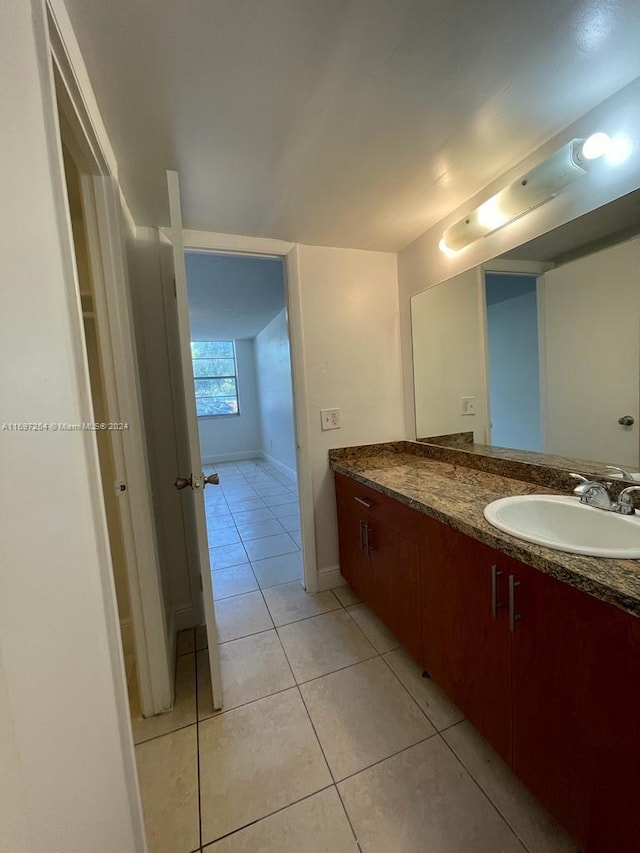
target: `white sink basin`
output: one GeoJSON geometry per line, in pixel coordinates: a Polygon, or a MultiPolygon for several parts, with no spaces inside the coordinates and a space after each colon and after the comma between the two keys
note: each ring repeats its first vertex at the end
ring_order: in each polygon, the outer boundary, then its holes
{"type": "Polygon", "coordinates": [[[515,537],[561,551],[586,555],[622,559],[640,559],[640,515],[625,516],[580,504],[579,497],[548,495],[524,495],[499,499],[485,506],[484,515],[487,521],[497,528],[515,537]]]}

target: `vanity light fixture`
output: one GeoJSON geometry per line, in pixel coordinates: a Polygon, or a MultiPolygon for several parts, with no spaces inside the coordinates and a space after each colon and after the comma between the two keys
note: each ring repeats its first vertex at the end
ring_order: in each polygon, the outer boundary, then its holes
{"type": "Polygon", "coordinates": [[[554,197],[562,190],[587,173],[591,161],[614,153],[615,143],[606,133],[597,132],[585,139],[573,139],[528,172],[491,197],[445,231],[438,246],[447,256],[452,256],[480,238],[488,235],[554,197]]]}

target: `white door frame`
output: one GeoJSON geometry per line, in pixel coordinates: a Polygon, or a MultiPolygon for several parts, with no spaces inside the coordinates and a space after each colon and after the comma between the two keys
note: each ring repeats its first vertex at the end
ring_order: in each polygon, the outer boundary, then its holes
{"type": "MultiPolygon", "coordinates": [[[[172,651],[168,644],[144,436],[144,426],[120,220],[121,210],[118,188],[112,176],[108,153],[104,152],[87,109],[85,95],[80,89],[55,12],[47,0],[46,33],[49,61],[47,69],[49,110],[52,121],[52,165],[64,187],[64,170],[61,141],[61,123],[81,173],[81,189],[91,271],[94,287],[96,317],[109,417],[115,423],[128,422],[128,431],[110,431],[117,480],[125,483],[126,489],[118,499],[124,542],[141,711],[146,717],[167,710],[173,705],[172,651]],[[62,118],[58,124],[58,105],[62,118]]],[[[75,288],[75,295],[70,297],[70,310],[74,318],[79,357],[88,378],[83,324],[72,232],[66,201],[63,197],[66,246],[75,288]]],[[[113,587],[113,569],[109,558],[104,583],[113,587]]],[[[102,495],[96,490],[95,498],[104,517],[102,495]]],[[[122,666],[121,646],[116,652],[122,666]]],[[[104,488],[116,487],[107,483],[104,488]]]]}
{"type": "Polygon", "coordinates": [[[481,264],[477,269],[477,288],[476,293],[478,321],[480,329],[480,348],[482,389],[484,412],[484,435],[481,442],[491,445],[491,413],[489,387],[489,364],[488,341],[488,322],[486,300],[486,288],[485,269],[481,264]]]}
{"type": "MultiPolygon", "coordinates": [[[[285,271],[285,305],[291,354],[291,362],[295,437],[297,452],[298,491],[301,515],[301,528],[304,580],[304,586],[307,592],[314,593],[318,591],[318,583],[310,445],[310,431],[305,359],[304,332],[302,313],[298,244],[274,239],[189,230],[185,229],[183,233],[184,250],[252,256],[258,255],[283,259],[285,271]]],[[[170,238],[168,229],[161,229],[164,236],[170,238]]]]}

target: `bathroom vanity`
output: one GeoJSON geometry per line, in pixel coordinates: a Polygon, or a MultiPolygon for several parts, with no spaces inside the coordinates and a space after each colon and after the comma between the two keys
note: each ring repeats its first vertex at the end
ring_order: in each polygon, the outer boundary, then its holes
{"type": "Polygon", "coordinates": [[[545,475],[558,489],[540,487],[542,466],[533,466],[527,483],[527,463],[519,463],[517,480],[509,463],[473,461],[454,449],[410,441],[330,451],[331,466],[335,474],[341,573],[352,586],[542,802],[589,853],[625,853],[637,850],[640,830],[640,562],[603,559],[561,552],[516,539],[486,523],[483,508],[498,497],[563,490],[566,476],[556,468],[545,475]]]}

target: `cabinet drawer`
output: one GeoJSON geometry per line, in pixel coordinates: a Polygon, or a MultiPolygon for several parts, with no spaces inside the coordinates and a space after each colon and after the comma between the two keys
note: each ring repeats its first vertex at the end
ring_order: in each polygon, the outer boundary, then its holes
{"type": "Polygon", "coordinates": [[[341,474],[335,474],[336,488],[340,493],[343,501],[351,500],[372,519],[379,519],[384,521],[385,526],[412,542],[418,543],[420,534],[420,526],[423,514],[402,503],[341,474]]]}

